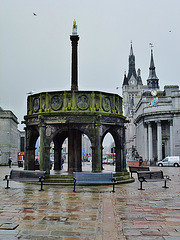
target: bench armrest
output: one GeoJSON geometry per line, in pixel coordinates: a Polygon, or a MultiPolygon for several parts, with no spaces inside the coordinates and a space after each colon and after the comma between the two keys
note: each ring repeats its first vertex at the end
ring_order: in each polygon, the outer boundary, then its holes
{"type": "Polygon", "coordinates": [[[5,175],[5,178],[2,180],[8,180],[10,177],[10,175],[5,175]]]}
{"type": "Polygon", "coordinates": [[[45,178],[45,176],[40,176],[39,178],[39,182],[44,182],[45,178]]]}
{"type": "Polygon", "coordinates": [[[164,178],[167,179],[171,181],[170,177],[167,175],[165,175],[164,178]]]}
{"type": "Polygon", "coordinates": [[[116,178],[114,176],[112,179],[112,182],[116,182],[116,178]]]}
{"type": "Polygon", "coordinates": [[[141,183],[142,182],[147,180],[143,177],[139,177],[138,179],[141,183]]]}

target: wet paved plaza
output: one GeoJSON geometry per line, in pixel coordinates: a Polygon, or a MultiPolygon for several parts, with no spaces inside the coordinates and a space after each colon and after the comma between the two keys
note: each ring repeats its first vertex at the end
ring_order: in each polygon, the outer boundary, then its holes
{"type": "MultiPolygon", "coordinates": [[[[150,167],[151,170],[162,169],[164,173],[170,176],[172,181],[168,182],[169,189],[162,188],[164,182],[148,183],[142,184],[146,191],[138,191],[139,183],[136,178],[134,183],[121,185],[117,185],[115,189],[115,193],[112,193],[112,186],[77,186],[76,193],[73,193],[73,186],[47,185],[44,186],[45,191],[39,191],[41,185],[24,183],[10,182],[10,189],[5,189],[6,183],[3,179],[6,174],[9,174],[10,170],[8,167],[0,167],[0,240],[15,239],[50,240],[114,240],[118,239],[139,240],[180,240],[180,168],[166,168],[150,167]]],[[[137,174],[134,174],[135,179],[137,174]]],[[[12,167],[16,169],[19,167],[12,167]]]]}

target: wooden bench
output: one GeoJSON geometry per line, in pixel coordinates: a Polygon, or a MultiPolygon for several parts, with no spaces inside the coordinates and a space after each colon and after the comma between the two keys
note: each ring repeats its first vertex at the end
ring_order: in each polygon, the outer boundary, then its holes
{"type": "Polygon", "coordinates": [[[113,192],[115,192],[115,188],[114,187],[115,183],[117,183],[115,177],[114,179],[113,174],[112,172],[108,173],[96,173],[78,172],[73,172],[74,190],[73,190],[75,193],[75,186],[76,184],[83,185],[113,185],[113,192]]]}
{"type": "Polygon", "coordinates": [[[7,181],[7,185],[6,189],[10,188],[9,185],[9,181],[13,181],[26,182],[41,182],[41,189],[39,190],[43,190],[43,183],[45,179],[45,176],[46,172],[44,171],[29,171],[25,170],[23,171],[15,170],[11,170],[10,175],[6,175],[4,179],[2,179],[7,181]]]}
{"type": "Polygon", "coordinates": [[[131,179],[132,177],[132,173],[137,173],[137,171],[149,171],[150,170],[149,167],[137,166],[129,166],[129,170],[131,174],[131,179]]]}
{"type": "Polygon", "coordinates": [[[172,180],[168,177],[170,176],[165,176],[163,175],[163,171],[137,171],[138,179],[140,182],[140,188],[137,190],[145,190],[142,187],[142,183],[145,182],[153,182],[164,181],[164,185],[163,188],[169,188],[166,186],[166,182],[172,180]]]}

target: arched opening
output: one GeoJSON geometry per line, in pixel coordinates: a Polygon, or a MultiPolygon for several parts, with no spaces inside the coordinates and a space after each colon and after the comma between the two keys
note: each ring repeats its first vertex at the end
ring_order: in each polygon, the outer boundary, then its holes
{"type": "Polygon", "coordinates": [[[92,153],[91,142],[89,138],[86,134],[83,133],[82,136],[82,171],[92,171],[92,153]]]}
{"type": "Polygon", "coordinates": [[[52,170],[56,173],[58,172],[62,173],[64,172],[68,172],[70,173],[74,171],[92,171],[92,155],[91,142],[88,136],[82,131],[75,129],[68,129],[66,130],[57,132],[53,137],[50,146],[50,161],[52,162],[53,166],[52,170]]]}
{"type": "Polygon", "coordinates": [[[36,170],[35,165],[36,155],[38,150],[37,144],[39,140],[39,133],[35,127],[30,127],[32,128],[28,128],[28,134],[27,132],[28,137],[26,143],[26,154],[24,164],[24,169],[27,170],[36,170]]]}
{"type": "Polygon", "coordinates": [[[108,131],[104,136],[102,143],[102,169],[105,171],[115,171],[116,157],[115,142],[113,137],[108,131]]]}
{"type": "Polygon", "coordinates": [[[35,170],[39,170],[40,168],[40,137],[38,137],[35,144],[35,170]]]}
{"type": "Polygon", "coordinates": [[[49,170],[52,170],[66,172],[67,172],[68,168],[68,138],[64,138],[66,139],[62,142],[61,140],[58,145],[57,140],[51,142],[50,147],[50,163],[52,166],[53,167],[49,170]],[[61,145],[61,141],[62,143],[61,145]]]}

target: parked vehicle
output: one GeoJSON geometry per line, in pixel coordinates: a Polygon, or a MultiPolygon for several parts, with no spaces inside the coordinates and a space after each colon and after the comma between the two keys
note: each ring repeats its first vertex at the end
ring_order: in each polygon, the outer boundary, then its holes
{"type": "Polygon", "coordinates": [[[167,157],[162,160],[157,162],[157,165],[161,167],[166,166],[170,166],[179,167],[180,165],[180,157],[178,156],[169,156],[167,157]]]}
{"type": "Polygon", "coordinates": [[[114,165],[114,160],[112,159],[108,159],[107,165],[108,164],[114,165]]]}
{"type": "Polygon", "coordinates": [[[108,164],[108,159],[106,158],[103,159],[103,164],[108,164]]]}

